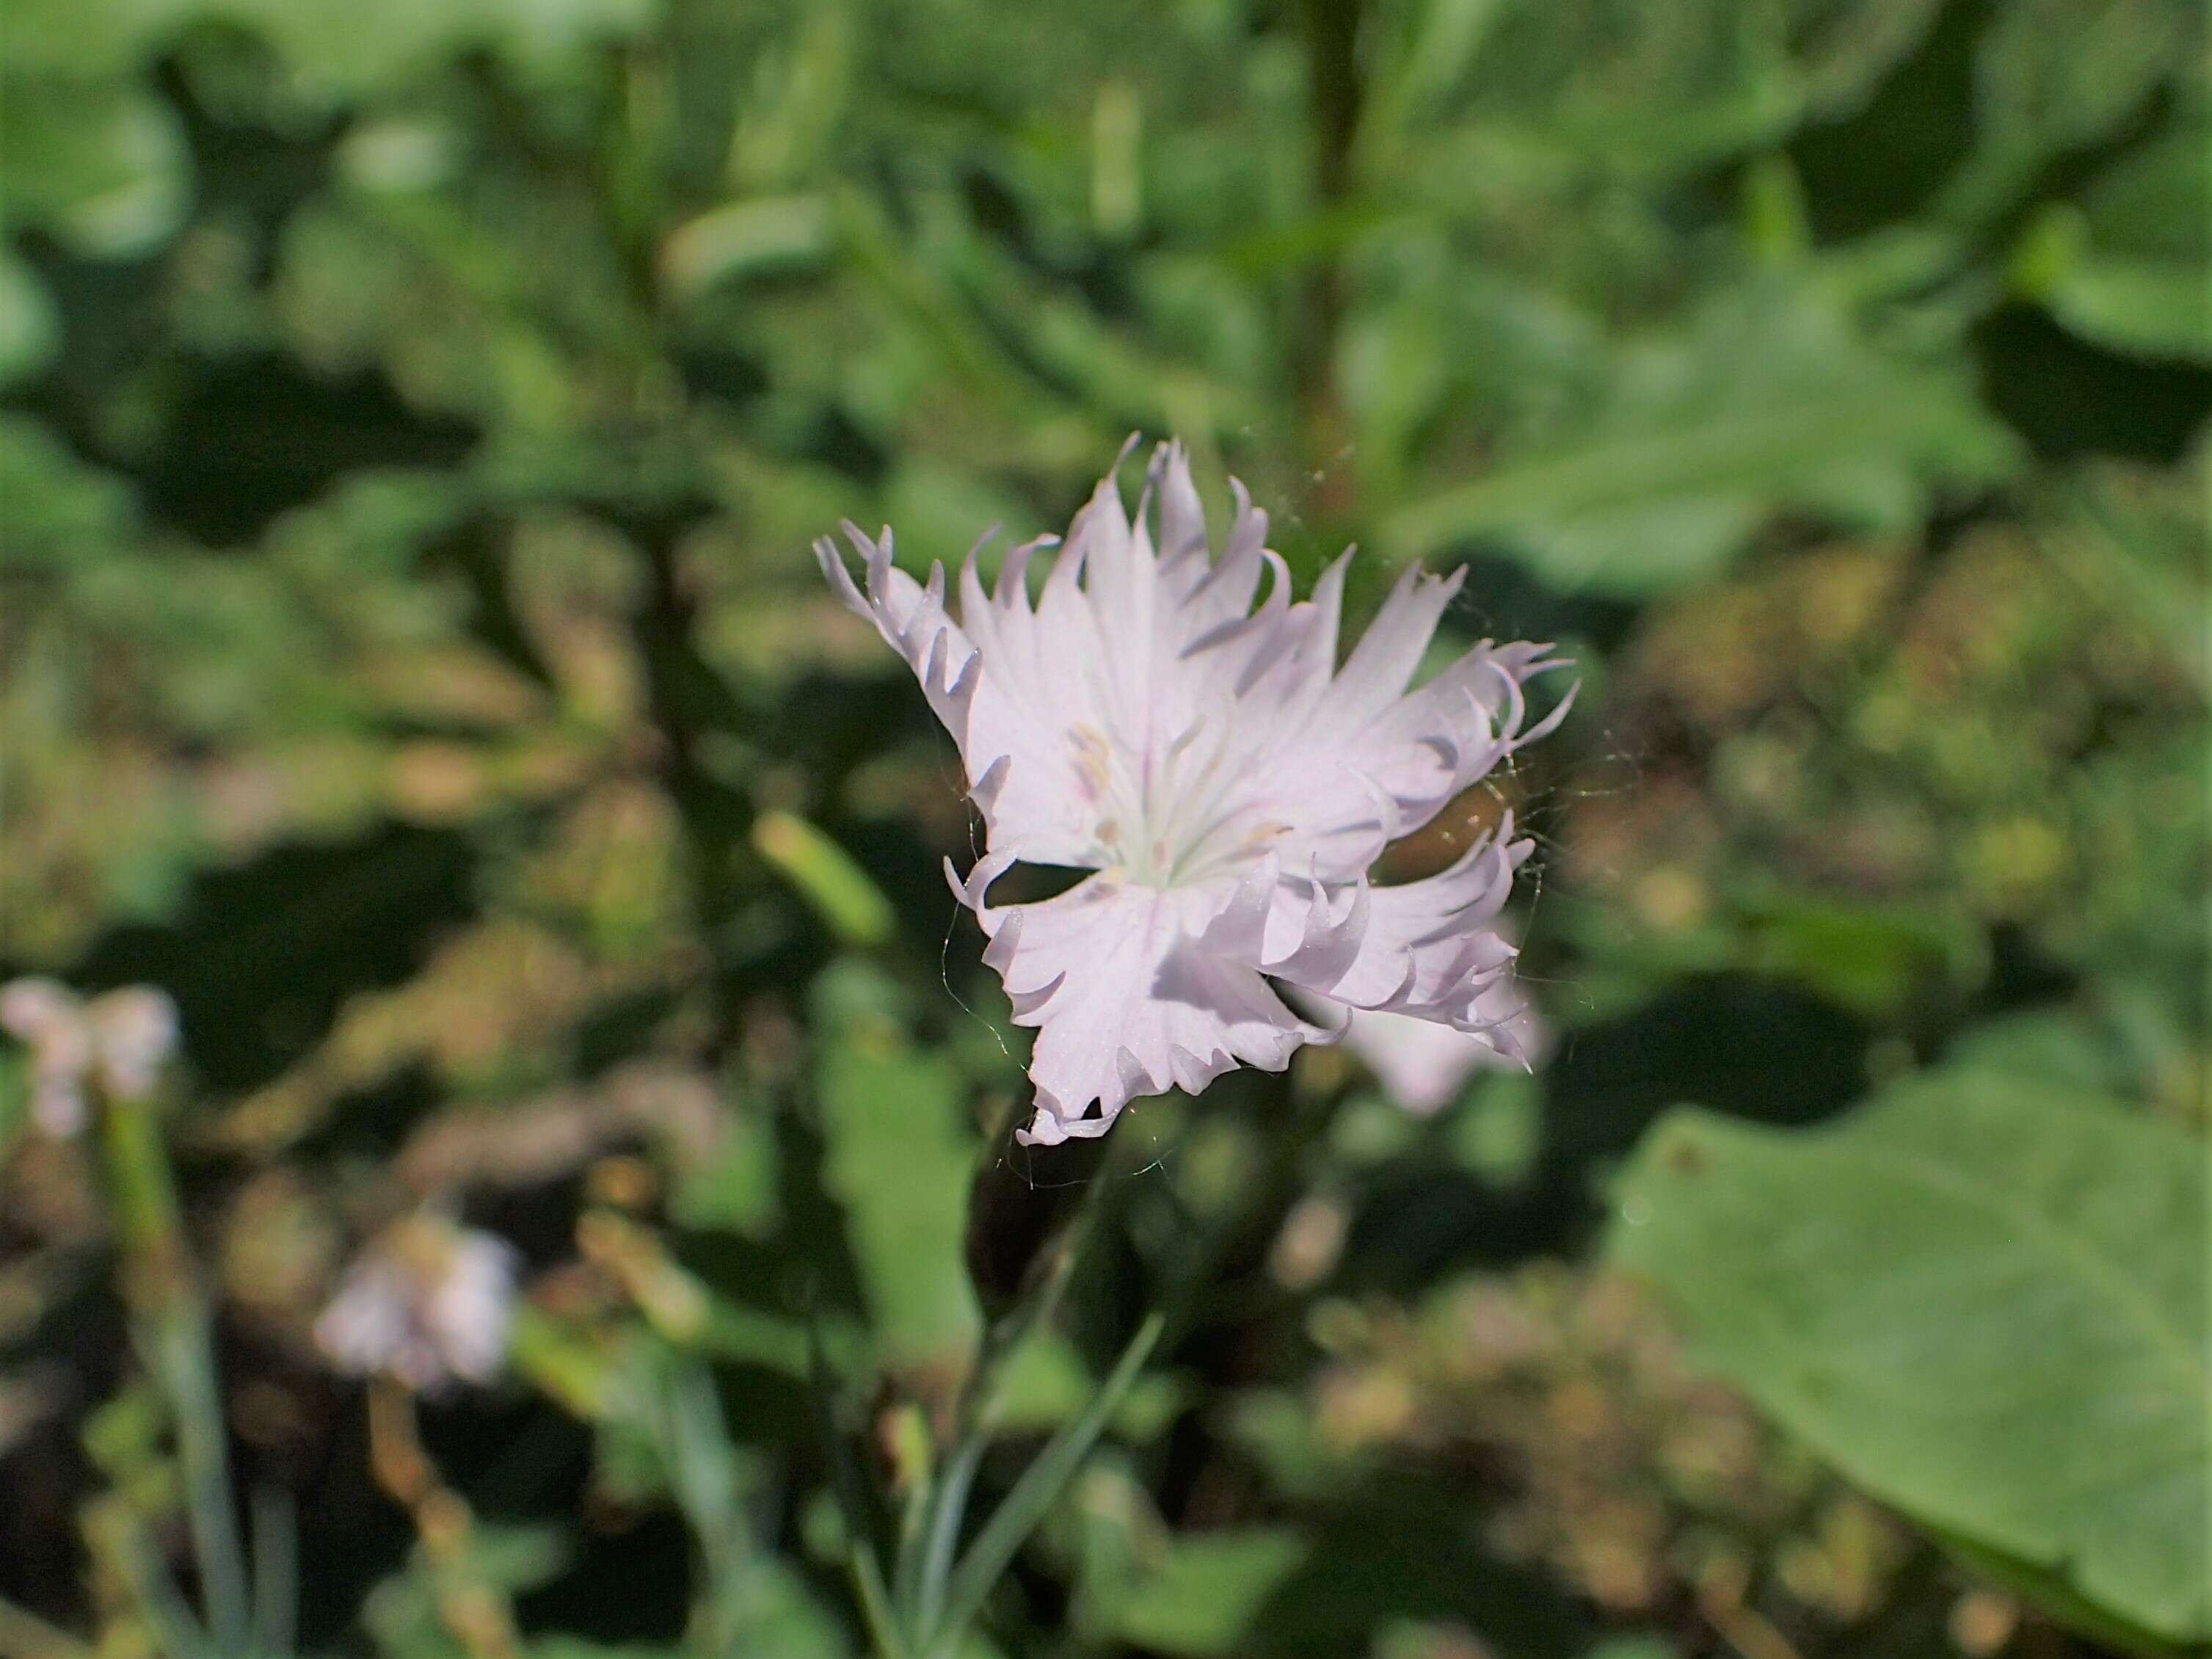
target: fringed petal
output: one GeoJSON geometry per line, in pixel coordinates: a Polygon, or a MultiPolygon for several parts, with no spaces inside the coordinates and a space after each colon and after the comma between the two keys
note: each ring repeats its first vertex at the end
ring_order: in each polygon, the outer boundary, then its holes
{"type": "Polygon", "coordinates": [[[1194,1091],[1239,1063],[1278,1070],[1302,1042],[1331,1040],[1369,1015],[1408,1016],[1508,1046],[1510,947],[1497,922],[1528,846],[1506,828],[1437,876],[1398,887],[1372,887],[1367,872],[1385,845],[1426,823],[1458,793],[1559,725],[1572,695],[1531,724],[1525,685],[1561,665],[1543,645],[1478,643],[1417,690],[1407,690],[1462,580],[1407,570],[1340,668],[1336,659],[1349,551],[1322,571],[1310,600],[1293,602],[1287,565],[1266,543],[1268,519],[1233,480],[1234,520],[1217,560],[1182,447],[1166,443],[1151,456],[1133,521],[1109,471],[1057,544],[1047,538],[1011,549],[988,588],[978,567],[986,537],[959,566],[955,622],[941,566],[920,582],[896,568],[889,532],[874,540],[847,526],[864,571],[859,582],[828,540],[816,548],[832,586],[902,655],[959,748],[988,850],[964,877],[947,866],[955,896],[976,915],[1019,1024],[1035,1028],[1036,1117],[1024,1135],[1039,1144],[1102,1133],[1128,1100],[1172,1087],[1194,1091]],[[1097,871],[1057,899],[994,908],[988,888],[1016,860],[1097,871]],[[1029,569],[1049,549],[1050,566],[1032,603],[1029,569]]]}

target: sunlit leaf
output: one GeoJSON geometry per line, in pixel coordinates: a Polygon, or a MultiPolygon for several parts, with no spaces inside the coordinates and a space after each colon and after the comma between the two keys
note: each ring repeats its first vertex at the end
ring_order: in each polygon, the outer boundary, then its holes
{"type": "Polygon", "coordinates": [[[27,378],[46,366],[59,343],[59,326],[50,296],[33,271],[12,253],[0,248],[0,387],[27,378]]]}
{"type": "Polygon", "coordinates": [[[1109,1624],[1115,1637],[1148,1650],[1197,1659],[1242,1651],[1248,1628],[1270,1595],[1297,1569],[1310,1547],[1309,1540],[1288,1528],[1255,1528],[1179,1536],[1117,1595],[1109,1624]]]}
{"type": "Polygon", "coordinates": [[[1727,295],[1706,308],[1686,333],[1625,349],[1599,406],[1553,441],[1507,451],[1471,480],[1399,507],[1382,520],[1382,541],[1394,557],[1414,558],[1466,542],[1496,543],[1558,586],[1647,594],[1713,574],[1745,548],[1753,532],[1785,509],[1860,526],[1900,526],[1924,510],[1939,489],[1975,486],[2004,475],[2018,459],[2013,441],[1978,405],[1960,364],[1910,362],[1877,349],[1826,305],[1762,288],[1727,295]]]}
{"type": "Polygon", "coordinates": [[[912,1358],[944,1352],[970,1337],[979,1319],[963,1262],[965,1196],[975,1139],[960,1116],[957,1073],[942,1055],[910,1047],[887,1022],[842,1024],[821,1056],[817,1079],[823,1130],[829,1144],[823,1180],[845,1210],[848,1238],[881,1340],[892,1352],[912,1358]]]}
{"type": "Polygon", "coordinates": [[[2124,1621],[2179,1641],[2212,1635],[2212,1596],[2203,1571],[2212,1516],[2212,1418],[2207,1418],[2206,1151],[2199,1140],[2110,1103],[2067,1098],[2017,1077],[1974,1069],[1905,1084],[1840,1126],[1794,1133],[1753,1127],[1686,1109],[1658,1125],[1618,1190],[1614,1255],[1656,1285],[1701,1357],[1884,1501],[1974,1544],[2056,1573],[2076,1594],[2124,1621]]]}

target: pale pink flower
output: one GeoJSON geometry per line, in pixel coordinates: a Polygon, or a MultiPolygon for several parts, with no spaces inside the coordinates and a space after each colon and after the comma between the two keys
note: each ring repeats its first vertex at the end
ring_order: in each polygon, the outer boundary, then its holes
{"type": "Polygon", "coordinates": [[[33,1115],[47,1134],[64,1138],[82,1131],[88,1115],[85,1086],[94,1080],[109,1095],[135,1099],[153,1091],[162,1066],[174,1052],[179,1033],[175,1005],[165,993],[149,987],[125,987],[86,1001],[67,986],[45,977],[24,977],[0,988],[0,1027],[29,1048],[33,1115]]]}
{"type": "Polygon", "coordinates": [[[816,549],[836,589],[902,654],[958,748],[988,833],[985,854],[954,890],[979,920],[1018,1024],[1038,1029],[1030,1068],[1036,1111],[1022,1138],[1040,1145],[1103,1133],[1129,1099],[1178,1087],[1193,1094],[1239,1063],[1279,1071],[1303,1042],[1334,1040],[1351,1010],[1392,1011],[1477,1033],[1490,1028],[1483,994],[1509,975],[1514,952],[1493,925],[1529,847],[1506,823],[1438,876],[1394,887],[1370,884],[1375,858],[1559,716],[1523,731],[1525,681],[1556,664],[1538,644],[1478,645],[1414,691],[1407,689],[1461,580],[1408,570],[1340,671],[1337,629],[1348,553],[1324,570],[1310,600],[1292,603],[1284,561],[1264,545],[1267,520],[1239,486],[1228,544],[1215,560],[1183,451],[1171,443],[1156,452],[1133,525],[1110,473],[1076,518],[1033,605],[1025,574],[1049,538],[1014,549],[988,592],[971,553],[959,576],[958,621],[948,611],[942,566],[922,585],[892,564],[892,540],[844,526],[866,567],[863,592],[826,538],[816,549]],[[988,889],[1014,862],[1095,871],[1066,892],[1040,902],[992,907],[988,889]],[[1311,1019],[1287,1006],[1278,983],[1307,994],[1311,1019]]]}
{"type": "Polygon", "coordinates": [[[1431,1115],[1456,1099],[1469,1076],[1480,1067],[1526,1069],[1540,1063],[1550,1045],[1550,1033],[1515,981],[1504,980],[1486,989],[1478,1001],[1478,1011],[1494,1024],[1481,1032],[1465,1031],[1446,1024],[1395,1013],[1364,1011],[1353,1014],[1344,1040],[1364,1060],[1394,1103],[1418,1116],[1431,1115]]]}
{"type": "Polygon", "coordinates": [[[435,1392],[455,1378],[480,1385],[497,1376],[503,1364],[514,1311],[519,1254],[506,1241],[489,1233],[458,1225],[434,1214],[417,1214],[397,1222],[358,1256],[315,1325],[317,1344],[339,1369],[356,1375],[387,1374],[418,1393],[435,1392]]]}

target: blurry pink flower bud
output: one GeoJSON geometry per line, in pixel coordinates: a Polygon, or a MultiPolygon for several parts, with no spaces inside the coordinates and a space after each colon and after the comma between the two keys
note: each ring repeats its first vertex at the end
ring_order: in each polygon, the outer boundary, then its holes
{"type": "Polygon", "coordinates": [[[100,1083],[111,1095],[140,1097],[154,1090],[162,1068],[175,1052],[179,1033],[177,1006],[166,993],[147,987],[125,987],[94,1000],[86,1009],[100,1083]]]}
{"type": "Polygon", "coordinates": [[[417,1214],[393,1224],[358,1256],[314,1326],[317,1343],[339,1370],[356,1375],[388,1375],[418,1393],[434,1393],[456,1380],[481,1385],[493,1380],[502,1368],[514,1310],[519,1255],[504,1239],[428,1214],[417,1214]]]}
{"type": "Polygon", "coordinates": [[[148,987],[125,987],[86,1002],[70,988],[50,978],[25,977],[0,987],[0,1027],[30,1049],[33,1115],[42,1129],[57,1138],[74,1135],[83,1128],[88,1115],[86,1085],[93,1080],[111,1095],[135,1097],[151,1092],[176,1046],[179,1029],[174,1004],[164,992],[148,987]]]}

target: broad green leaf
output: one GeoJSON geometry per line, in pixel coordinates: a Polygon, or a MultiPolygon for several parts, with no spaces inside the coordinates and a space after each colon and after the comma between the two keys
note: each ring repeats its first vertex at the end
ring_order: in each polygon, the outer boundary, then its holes
{"type": "Polygon", "coordinates": [[[2212,112],[2199,104],[2175,118],[2158,139],[2122,155],[2086,187],[2080,202],[2094,242],[2142,253],[2200,260],[2212,251],[2212,228],[2203,210],[2212,189],[2212,112]]]}
{"type": "Polygon", "coordinates": [[[2106,257],[2085,259],[2056,282],[2043,297],[2055,316],[2074,332],[2102,345],[2148,356],[2212,363],[2212,305],[2203,268],[2181,262],[2106,257]]]}
{"type": "Polygon", "coordinates": [[[1301,1566],[1311,1547],[1309,1540],[1289,1528],[1261,1527],[1176,1537],[1155,1562],[1118,1594],[1110,1620],[1113,1635],[1146,1650],[1196,1658],[1239,1652],[1253,1619],[1273,1592],[1301,1566]]]}
{"type": "Polygon", "coordinates": [[[879,1336],[890,1352],[907,1359],[937,1354],[963,1344],[974,1334],[978,1318],[962,1254],[975,1136],[961,1118],[957,1075],[944,1057],[910,1048],[886,1020],[845,1023],[825,1048],[817,1073],[823,1127],[828,1144],[823,1180],[845,1210],[848,1236],[879,1336]]]}
{"type": "Polygon", "coordinates": [[[1943,1059],[1948,1067],[1976,1066],[2090,1094],[2122,1092],[2143,1081],[2131,1073],[2124,1048],[2113,1033],[2085,1012],[2038,1011],[2007,1015],[1975,1024],[1945,1050],[1943,1059]]]}
{"type": "Polygon", "coordinates": [[[2206,1650],[2201,1643],[2179,1646],[2122,1619],[2076,1593],[2056,1568],[2033,1565],[1950,1534],[1938,1533],[1946,1548],[1970,1570],[2043,1608],[2058,1622],[2118,1651],[2143,1659],[2203,1659],[2206,1650]]]}
{"type": "Polygon", "coordinates": [[[2208,1372],[2205,1147],[2187,1134],[2113,1103],[2084,1103],[2014,1076],[1977,1067],[1907,1082],[1841,1125],[1796,1133],[1747,1126],[1688,1108],[1656,1127],[1620,1187],[1613,1255],[1656,1286],[1703,1358],[1876,1496],[1937,1529],[2057,1576],[2070,1591],[2117,1619],[2179,1641],[2212,1637],[2212,1594],[2204,1572],[2212,1512],[2212,1377],[2208,1372]]]}
{"type": "Polygon", "coordinates": [[[1652,592],[1711,575],[1745,547],[1752,533],[1773,514],[1790,508],[1862,526],[1893,527],[1912,521],[1940,486],[1972,484],[2004,475],[2016,458],[2013,441],[1978,404],[1961,366],[1917,362],[1879,351],[1836,309],[1803,295],[1763,288],[1729,295],[1708,307],[1685,334],[1626,349],[1598,405],[1579,427],[1540,446],[1509,450],[1485,476],[1408,504],[1382,520],[1380,538],[1392,556],[1410,560],[1467,539],[1495,538],[1554,586],[1632,595],[1652,592]]]}
{"type": "Polygon", "coordinates": [[[126,85],[10,78],[0,100],[0,148],[8,156],[8,183],[0,223],[48,227],[76,252],[100,259],[128,258],[149,252],[178,228],[190,202],[191,167],[183,131],[167,105],[126,85]]]}
{"type": "Polygon", "coordinates": [[[123,482],[79,460],[46,428],[24,416],[0,413],[0,500],[6,501],[10,562],[19,569],[34,566],[59,568],[104,552],[126,538],[137,526],[131,492],[123,482]]]}
{"type": "Polygon", "coordinates": [[[2096,143],[2118,131],[2180,66],[2201,63],[2204,48],[2201,9],[2180,0],[2016,0],[1992,10],[1976,49],[1974,95],[1977,133],[1973,153],[1947,187],[1938,211],[1944,218],[1980,220],[2002,211],[2033,183],[2039,168],[2056,156],[2096,143]]]}
{"type": "Polygon", "coordinates": [[[2206,260],[2212,246],[2203,207],[2212,189],[2211,133],[2202,118],[2179,122],[2163,140],[2124,158],[2091,185],[2079,204],[2050,209],[2031,227],[2013,261],[2014,283],[2075,332],[2108,349],[2154,357],[2212,363],[2212,285],[2208,285],[2206,260]]]}

